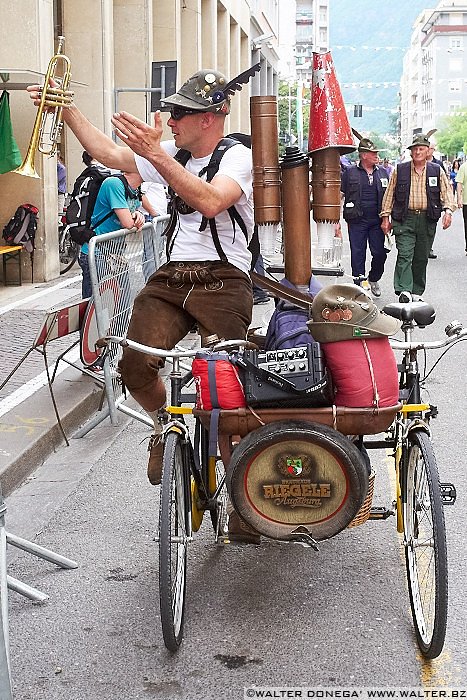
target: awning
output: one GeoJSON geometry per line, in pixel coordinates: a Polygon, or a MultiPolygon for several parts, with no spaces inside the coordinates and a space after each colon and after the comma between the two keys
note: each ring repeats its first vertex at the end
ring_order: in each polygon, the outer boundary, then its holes
{"type": "MultiPolygon", "coordinates": [[[[18,90],[24,90],[29,85],[40,84],[44,81],[45,73],[26,69],[24,70],[16,69],[0,68],[0,90],[5,90],[9,91],[18,90]]],[[[71,81],[70,85],[74,87],[84,87],[88,85],[86,84],[75,81],[71,81]]]]}

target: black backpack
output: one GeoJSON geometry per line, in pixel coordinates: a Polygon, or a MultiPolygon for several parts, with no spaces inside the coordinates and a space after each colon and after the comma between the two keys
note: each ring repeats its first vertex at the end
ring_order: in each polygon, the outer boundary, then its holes
{"type": "Polygon", "coordinates": [[[13,216],[3,229],[3,237],[7,245],[22,245],[27,252],[33,253],[35,245],[35,238],[37,227],[38,208],[31,204],[26,203],[19,206],[13,216]]]}
{"type": "Polygon", "coordinates": [[[95,234],[94,230],[113,215],[113,209],[93,226],[91,226],[91,219],[98,193],[104,180],[111,176],[121,179],[125,187],[125,194],[129,196],[129,186],[123,175],[112,173],[107,169],[92,164],[82,172],[75,182],[70,201],[67,207],[65,216],[71,239],[79,245],[87,243],[95,234]]]}

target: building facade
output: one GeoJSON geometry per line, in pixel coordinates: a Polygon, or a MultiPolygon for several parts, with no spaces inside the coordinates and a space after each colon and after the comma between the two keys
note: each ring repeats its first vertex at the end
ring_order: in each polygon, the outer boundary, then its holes
{"type": "Polygon", "coordinates": [[[307,84],[311,84],[312,70],[312,56],[313,52],[323,52],[328,50],[329,46],[329,30],[328,7],[328,0],[297,0],[296,5],[296,74],[297,80],[307,84]]]}
{"type": "Polygon", "coordinates": [[[465,78],[467,66],[467,3],[463,0],[442,0],[434,10],[426,10],[421,13],[414,24],[410,48],[405,54],[401,84],[401,145],[410,144],[413,134],[419,131],[425,132],[434,128],[440,128],[443,118],[466,109],[467,103],[467,82],[465,78]]]}
{"type": "MultiPolygon", "coordinates": [[[[233,77],[258,61],[262,68],[252,82],[236,95],[227,127],[229,131],[250,132],[249,100],[250,94],[277,94],[279,0],[118,0],[18,0],[0,5],[0,24],[4,29],[0,46],[0,73],[3,82],[1,87],[9,92],[11,119],[16,140],[23,156],[27,149],[35,116],[34,108],[24,89],[28,84],[41,83],[51,57],[56,49],[58,35],[66,36],[64,51],[71,61],[72,83],[76,102],[90,121],[112,137],[111,116],[115,110],[126,110],[145,120],[151,120],[151,93],[154,63],[176,62],[176,88],[200,67],[210,67],[233,77]]],[[[4,225],[20,203],[31,202],[40,209],[34,269],[36,281],[52,279],[59,274],[58,250],[56,158],[37,155],[34,162],[41,179],[35,179],[11,173],[0,174],[0,227],[4,225]]],[[[66,127],[61,136],[60,149],[67,167],[68,190],[83,167],[81,160],[82,147],[66,127]]],[[[170,139],[170,130],[164,135],[170,139]]]]}

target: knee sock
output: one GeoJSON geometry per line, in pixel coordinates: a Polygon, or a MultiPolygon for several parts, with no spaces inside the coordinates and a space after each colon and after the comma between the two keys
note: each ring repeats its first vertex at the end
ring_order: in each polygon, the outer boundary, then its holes
{"type": "Polygon", "coordinates": [[[162,430],[162,428],[161,423],[159,418],[161,409],[158,409],[154,411],[145,411],[152,420],[154,425],[154,431],[156,434],[160,434],[162,430]]]}

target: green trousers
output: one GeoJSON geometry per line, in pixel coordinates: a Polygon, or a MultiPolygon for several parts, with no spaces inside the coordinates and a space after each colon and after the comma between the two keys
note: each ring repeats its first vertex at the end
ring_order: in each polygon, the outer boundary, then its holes
{"type": "Polygon", "coordinates": [[[428,260],[428,256],[433,244],[436,228],[436,222],[428,220],[425,212],[415,213],[409,212],[404,222],[393,222],[393,229],[397,251],[397,258],[394,273],[394,289],[397,295],[404,290],[417,295],[423,294],[426,286],[426,271],[428,260]]]}

